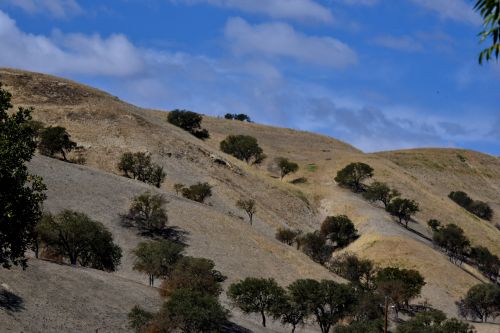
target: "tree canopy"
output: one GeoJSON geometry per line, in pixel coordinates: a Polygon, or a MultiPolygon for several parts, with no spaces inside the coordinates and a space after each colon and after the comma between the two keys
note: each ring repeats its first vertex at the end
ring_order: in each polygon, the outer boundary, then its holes
{"type": "Polygon", "coordinates": [[[478,319],[483,322],[487,322],[489,318],[494,319],[500,315],[500,286],[492,284],[477,284],[469,289],[466,295],[457,304],[460,315],[465,318],[470,318],[473,320],[478,319]]]}
{"type": "Polygon", "coordinates": [[[299,168],[298,164],[289,160],[285,158],[278,158],[277,160],[277,164],[280,171],[280,178],[282,179],[287,175],[291,173],[296,173],[299,168]]]}
{"type": "Polygon", "coordinates": [[[419,210],[419,206],[417,202],[413,200],[402,198],[394,198],[389,204],[386,209],[391,215],[397,218],[400,224],[405,223],[405,227],[408,228],[408,224],[414,214],[416,214],[419,210]]]}
{"type": "Polygon", "coordinates": [[[375,181],[371,185],[367,187],[366,191],[363,195],[366,199],[372,202],[381,201],[386,209],[392,199],[401,195],[397,190],[390,188],[386,183],[375,181]]]}
{"type": "Polygon", "coordinates": [[[251,136],[243,135],[230,135],[220,143],[220,150],[248,163],[256,164],[260,164],[266,157],[262,149],[258,144],[257,139],[251,136]]]}
{"type": "Polygon", "coordinates": [[[498,59],[500,52],[500,0],[477,0],[474,9],[482,16],[484,29],[480,34],[480,41],[483,42],[491,40],[491,45],[480,52],[479,57],[479,63],[482,64],[484,60],[489,61],[494,57],[498,59]]]}
{"type": "Polygon", "coordinates": [[[256,204],[255,200],[251,199],[241,199],[236,202],[236,206],[241,209],[245,211],[249,217],[249,221],[251,225],[253,221],[253,217],[257,210],[256,208],[256,204]]]}
{"type": "Polygon", "coordinates": [[[364,191],[365,185],[361,182],[373,176],[373,168],[367,164],[359,162],[356,163],[351,163],[342,169],[338,171],[336,176],[334,180],[341,186],[347,187],[351,189],[355,192],[360,192],[364,191]]]}
{"type": "Polygon", "coordinates": [[[357,230],[351,220],[345,215],[339,215],[337,216],[330,216],[325,219],[321,226],[320,232],[322,236],[328,239],[333,243],[335,247],[340,248],[345,247],[358,237],[357,230]]]}
{"type": "Polygon", "coordinates": [[[209,134],[207,130],[201,128],[201,123],[203,118],[200,114],[190,111],[177,109],[177,110],[170,111],[167,118],[168,122],[190,133],[196,137],[200,139],[205,139],[209,138],[209,134]]]}
{"type": "Polygon", "coordinates": [[[76,142],[72,141],[70,136],[65,128],[60,126],[53,127],[48,127],[40,131],[40,140],[38,144],[38,148],[41,154],[51,157],[55,156],[56,153],[60,153],[64,161],[67,161],[66,153],[70,152],[77,147],[76,142]]]}
{"type": "Polygon", "coordinates": [[[122,155],[118,164],[118,169],[122,172],[125,177],[135,179],[157,187],[159,188],[165,179],[166,175],[164,171],[163,167],[152,162],[151,154],[143,152],[137,152],[135,153],[127,152],[122,155]]]}
{"type": "Polygon", "coordinates": [[[161,194],[154,194],[150,192],[146,192],[133,198],[128,214],[122,217],[125,221],[133,223],[136,227],[149,233],[156,233],[164,229],[168,221],[167,212],[165,208],[166,200],[161,194]]]}

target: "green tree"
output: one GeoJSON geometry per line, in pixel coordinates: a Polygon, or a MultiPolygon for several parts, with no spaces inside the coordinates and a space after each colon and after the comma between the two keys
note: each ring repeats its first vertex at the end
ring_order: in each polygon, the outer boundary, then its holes
{"type": "Polygon", "coordinates": [[[41,131],[40,136],[40,141],[38,145],[38,148],[41,154],[51,157],[54,157],[56,153],[61,153],[64,161],[67,161],[66,153],[70,152],[77,147],[77,144],[70,139],[70,136],[67,131],[64,127],[59,126],[51,127],[46,128],[41,131]]]}
{"type": "Polygon", "coordinates": [[[150,192],[146,192],[138,196],[134,197],[131,205],[128,214],[123,217],[124,220],[131,222],[141,229],[151,233],[156,233],[164,229],[168,221],[167,211],[164,207],[166,203],[165,198],[159,194],[153,194],[150,192]]]}
{"type": "Polygon", "coordinates": [[[396,217],[401,225],[405,221],[405,227],[408,228],[408,224],[414,214],[415,215],[419,210],[419,204],[413,200],[402,198],[394,198],[389,204],[386,209],[391,215],[396,217]]]}
{"type": "Polygon", "coordinates": [[[430,219],[427,223],[427,224],[432,231],[434,232],[438,231],[441,227],[441,222],[438,220],[434,219],[430,219]]]}
{"type": "Polygon", "coordinates": [[[155,278],[164,277],[168,277],[174,268],[175,265],[182,256],[184,250],[184,246],[167,240],[160,240],[156,241],[141,242],[133,251],[133,253],[136,257],[133,264],[133,269],[147,274],[149,278],[149,285],[153,287],[155,278]]]}
{"type": "Polygon", "coordinates": [[[190,333],[220,332],[223,326],[226,324],[229,313],[219,302],[216,296],[197,291],[186,289],[179,289],[172,293],[167,301],[163,306],[157,318],[157,322],[161,332],[169,332],[176,331],[190,333]]]}
{"type": "Polygon", "coordinates": [[[167,297],[171,296],[176,290],[185,289],[197,292],[218,296],[222,290],[221,284],[225,281],[226,277],[222,273],[215,269],[215,265],[213,261],[205,258],[183,257],[178,260],[173,269],[170,273],[167,279],[162,282],[160,290],[160,295],[167,297]]]}
{"type": "Polygon", "coordinates": [[[298,171],[299,167],[297,163],[290,161],[287,159],[282,157],[277,159],[277,164],[280,171],[280,176],[281,180],[287,175],[291,173],[294,173],[298,171]]]}
{"type": "Polygon", "coordinates": [[[334,333],[383,333],[383,322],[380,320],[374,320],[371,321],[354,322],[347,326],[337,326],[334,331],[334,333]]]}
{"type": "Polygon", "coordinates": [[[346,246],[358,237],[357,230],[351,220],[347,216],[343,215],[339,215],[337,216],[330,216],[325,219],[321,226],[320,232],[322,236],[330,240],[337,248],[341,248],[346,246]]]}
{"type": "Polygon", "coordinates": [[[294,302],[288,294],[284,298],[280,298],[280,301],[276,302],[271,311],[273,314],[274,319],[279,319],[283,325],[288,325],[292,326],[292,333],[294,333],[298,325],[304,325],[307,318],[308,317],[307,308],[302,304],[294,302]]]}
{"type": "Polygon", "coordinates": [[[209,138],[209,134],[207,130],[201,128],[201,124],[203,117],[199,114],[191,111],[183,110],[174,110],[169,113],[167,119],[169,123],[181,128],[186,131],[190,133],[200,139],[205,139],[209,138]]]}
{"type": "Polygon", "coordinates": [[[370,259],[361,259],[352,253],[346,252],[335,258],[334,258],[329,262],[328,267],[334,273],[352,282],[355,287],[365,290],[370,290],[374,289],[374,283],[376,272],[375,264],[370,259]]]}
{"type": "Polygon", "coordinates": [[[373,176],[373,168],[367,164],[359,162],[355,163],[351,163],[339,171],[338,170],[337,175],[334,180],[341,186],[349,188],[355,192],[360,192],[364,191],[365,185],[361,182],[373,176]]]}
{"type": "Polygon", "coordinates": [[[318,281],[310,279],[299,279],[292,283],[288,288],[291,299],[298,304],[302,304],[307,309],[307,313],[313,316],[322,333],[329,333],[332,327],[336,325],[341,320],[350,315],[354,307],[356,300],[355,292],[350,286],[333,281],[327,280],[318,281]]]}
{"type": "Polygon", "coordinates": [[[184,184],[179,183],[175,183],[177,184],[174,184],[174,189],[176,193],[176,195],[179,195],[180,192],[181,194],[184,187],[185,187],[184,184]]]}
{"type": "Polygon", "coordinates": [[[220,148],[223,152],[231,155],[250,164],[259,164],[265,159],[265,155],[262,149],[258,144],[257,139],[251,136],[243,135],[230,135],[220,143],[220,148]]]}
{"type": "Polygon", "coordinates": [[[300,249],[313,260],[323,265],[323,264],[329,260],[333,251],[333,247],[326,243],[326,239],[319,231],[308,233],[298,239],[300,245],[300,249]]]}
{"type": "Polygon", "coordinates": [[[295,242],[296,242],[298,235],[299,237],[301,233],[302,232],[298,230],[294,230],[286,228],[279,228],[277,232],[276,233],[275,238],[279,241],[283,243],[291,246],[295,242]]]}
{"type": "Polygon", "coordinates": [[[122,172],[125,177],[135,179],[157,187],[159,188],[163,182],[166,176],[163,167],[152,162],[152,159],[150,154],[144,152],[130,153],[132,152],[127,152],[122,155],[118,164],[118,169],[122,172]]]}
{"type": "Polygon", "coordinates": [[[490,252],[488,248],[482,246],[478,246],[471,249],[471,257],[477,265],[480,271],[493,281],[495,281],[500,272],[500,259],[495,255],[490,252]]]}
{"type": "Polygon", "coordinates": [[[411,299],[418,297],[420,295],[422,288],[425,284],[425,280],[418,271],[410,269],[403,269],[395,267],[387,267],[379,270],[377,273],[375,280],[377,286],[382,295],[390,297],[396,307],[396,311],[401,308],[403,302],[407,307],[411,299]]]}
{"type": "Polygon", "coordinates": [[[449,224],[445,226],[440,228],[433,233],[433,242],[444,250],[452,262],[456,263],[461,263],[469,252],[470,242],[464,233],[463,229],[454,224],[449,224]]]}
{"type": "Polygon", "coordinates": [[[493,215],[493,211],[490,206],[486,203],[481,201],[475,200],[467,208],[468,211],[482,219],[490,221],[492,219],[493,215]]]}
{"type": "Polygon", "coordinates": [[[206,199],[207,198],[212,196],[212,186],[207,183],[208,182],[203,183],[199,182],[196,184],[192,185],[188,188],[183,188],[182,190],[182,194],[185,198],[198,202],[203,203],[206,199]]]}
{"type": "Polygon", "coordinates": [[[366,199],[372,202],[381,201],[386,209],[392,199],[401,195],[396,189],[391,189],[387,184],[380,182],[374,182],[369,186],[368,186],[366,191],[363,195],[366,199]]]}
{"type": "Polygon", "coordinates": [[[273,315],[273,310],[283,302],[285,298],[285,290],[277,284],[274,279],[254,278],[246,278],[246,279],[231,285],[228,290],[228,296],[234,304],[245,313],[260,313],[262,320],[262,326],[266,328],[266,315],[273,315]]]}
{"type": "Polygon", "coordinates": [[[460,315],[465,318],[470,318],[473,320],[479,319],[483,322],[487,322],[489,318],[495,319],[496,317],[500,315],[500,288],[498,285],[490,284],[479,284],[470,288],[464,298],[457,302],[457,305],[460,315]]]}
{"type": "Polygon", "coordinates": [[[249,221],[252,226],[253,218],[253,217],[256,212],[256,204],[255,200],[251,199],[241,199],[237,201],[236,206],[240,209],[244,210],[247,214],[249,217],[249,221]]]}
{"type": "Polygon", "coordinates": [[[480,41],[483,42],[491,39],[491,45],[480,52],[479,57],[479,63],[482,64],[483,60],[489,61],[493,56],[498,59],[500,52],[500,0],[477,0],[474,9],[479,12],[483,19],[484,30],[480,34],[481,38],[480,41]]]}
{"type": "Polygon", "coordinates": [[[76,265],[78,263],[82,266],[108,271],[114,271],[120,263],[122,254],[119,246],[114,243],[112,235],[102,223],[90,219],[87,215],[69,210],[65,210],[54,216],[49,214],[42,222],[45,224],[39,228],[41,243],[47,248],[57,254],[67,258],[72,265],[76,265]]]}
{"type": "Polygon", "coordinates": [[[154,319],[155,315],[152,313],[147,311],[136,305],[132,309],[128,314],[128,325],[134,332],[139,333],[154,319]]]}
{"type": "Polygon", "coordinates": [[[466,323],[464,323],[454,318],[447,320],[445,314],[438,310],[430,310],[418,314],[413,318],[410,319],[398,326],[396,333],[473,333],[475,332],[472,326],[466,323]]]}
{"type": "Polygon", "coordinates": [[[41,206],[45,196],[44,192],[46,188],[41,178],[29,173],[26,164],[33,157],[36,147],[35,137],[33,128],[27,125],[31,119],[32,109],[25,109],[21,108],[10,116],[6,111],[12,107],[10,93],[3,89],[0,82],[0,265],[5,268],[9,268],[13,265],[20,265],[25,269],[27,260],[25,256],[26,250],[30,247],[34,237],[34,229],[42,214],[41,206]]]}
{"type": "Polygon", "coordinates": [[[452,191],[448,196],[449,198],[462,207],[466,208],[470,206],[471,205],[473,201],[465,192],[461,191],[452,191]]]}

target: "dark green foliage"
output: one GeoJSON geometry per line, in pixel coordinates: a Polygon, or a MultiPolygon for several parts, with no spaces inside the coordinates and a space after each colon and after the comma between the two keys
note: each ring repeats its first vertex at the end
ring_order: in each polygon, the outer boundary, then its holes
{"type": "Polygon", "coordinates": [[[213,261],[205,258],[183,257],[178,260],[173,269],[170,273],[167,279],[162,282],[160,292],[163,297],[168,297],[178,289],[184,289],[207,294],[214,296],[218,296],[222,290],[221,284],[227,279],[219,271],[214,269],[215,265],[213,261]]]}
{"type": "Polygon", "coordinates": [[[125,177],[136,179],[159,188],[164,180],[166,175],[162,167],[152,162],[150,154],[142,152],[133,153],[127,152],[122,155],[118,164],[118,169],[122,172],[125,177]]]}
{"type": "Polygon", "coordinates": [[[454,224],[449,224],[436,230],[433,234],[433,239],[434,243],[442,248],[446,252],[452,262],[461,263],[469,252],[470,242],[465,235],[463,229],[454,224]]]}
{"type": "Polygon", "coordinates": [[[252,122],[249,116],[245,114],[232,114],[229,113],[225,114],[224,118],[230,120],[236,120],[241,121],[252,122]]]}
{"type": "Polygon", "coordinates": [[[71,140],[69,135],[64,127],[58,126],[52,127],[52,126],[41,130],[40,135],[40,141],[38,144],[38,148],[41,154],[51,157],[54,157],[56,153],[60,153],[64,161],[67,161],[66,153],[71,151],[77,147],[77,144],[71,140]]]}
{"type": "Polygon", "coordinates": [[[488,248],[480,246],[471,248],[471,257],[477,265],[480,271],[487,276],[492,280],[495,281],[500,272],[500,259],[495,255],[490,252],[488,248]]]}
{"type": "Polygon", "coordinates": [[[334,329],[334,333],[383,333],[383,320],[373,320],[371,321],[354,322],[347,326],[338,326],[334,329]]]}
{"type": "Polygon", "coordinates": [[[487,322],[489,318],[494,319],[500,315],[500,286],[492,284],[479,284],[470,288],[464,298],[457,302],[457,305],[460,315],[465,318],[470,318],[473,320],[479,319],[483,322],[487,322]]]}
{"type": "Polygon", "coordinates": [[[280,178],[282,179],[287,175],[291,173],[295,173],[299,168],[298,164],[290,161],[288,159],[284,158],[278,158],[277,160],[277,164],[280,170],[280,178]]]}
{"type": "Polygon", "coordinates": [[[326,243],[326,239],[320,232],[316,231],[317,232],[308,233],[301,237],[298,241],[299,241],[301,250],[312,259],[318,263],[323,264],[329,260],[333,251],[333,247],[326,243]]]}
{"type": "Polygon", "coordinates": [[[322,236],[329,240],[333,243],[336,248],[341,248],[346,246],[356,239],[358,237],[357,230],[351,220],[347,216],[343,215],[339,215],[337,216],[330,216],[325,219],[321,226],[320,232],[322,236]]]}
{"type": "Polygon", "coordinates": [[[67,258],[72,265],[80,264],[82,266],[108,271],[114,271],[120,263],[120,260],[122,255],[121,250],[113,241],[112,234],[106,229],[102,223],[93,220],[84,214],[69,210],[65,210],[54,216],[48,215],[42,221],[37,229],[43,247],[47,248],[54,253],[67,258]]]}
{"type": "Polygon", "coordinates": [[[220,150],[248,163],[259,164],[265,159],[265,155],[262,149],[258,144],[257,140],[253,137],[245,135],[230,135],[220,143],[220,150]]]}
{"type": "Polygon", "coordinates": [[[246,278],[246,279],[231,285],[227,291],[228,296],[234,304],[245,313],[257,313],[261,315],[263,327],[266,327],[266,315],[273,314],[273,311],[283,303],[285,299],[285,290],[277,284],[274,279],[254,278],[246,278]]]}
{"type": "Polygon", "coordinates": [[[308,316],[308,312],[306,307],[302,304],[294,302],[288,295],[276,304],[272,310],[274,318],[280,320],[283,325],[288,325],[292,326],[292,333],[294,333],[298,325],[304,325],[306,320],[308,316]]]}
{"type": "Polygon", "coordinates": [[[251,225],[253,221],[253,216],[256,212],[256,204],[255,200],[251,199],[241,199],[237,201],[236,206],[241,209],[245,211],[249,217],[249,221],[251,225]]]}
{"type": "Polygon", "coordinates": [[[475,332],[472,326],[466,323],[464,323],[454,318],[446,320],[446,315],[442,312],[438,310],[430,310],[418,314],[414,317],[398,326],[396,333],[471,333],[475,332]]]}
{"type": "Polygon", "coordinates": [[[465,192],[459,191],[449,193],[449,198],[459,205],[480,218],[487,220],[491,220],[493,216],[493,211],[489,205],[484,202],[471,199],[465,192]]]}
{"type": "Polygon", "coordinates": [[[498,60],[500,52],[500,0],[477,0],[474,9],[480,14],[483,19],[484,30],[479,34],[481,37],[480,41],[483,42],[491,39],[491,45],[479,53],[479,62],[481,65],[485,58],[487,62],[494,57],[498,60]]]}
{"type": "Polygon", "coordinates": [[[438,231],[441,227],[441,222],[435,219],[430,219],[427,223],[427,224],[432,231],[434,232],[438,231]]]}
{"type": "Polygon", "coordinates": [[[401,308],[402,304],[408,305],[410,300],[419,296],[425,283],[424,279],[418,271],[410,269],[402,269],[395,267],[386,267],[378,271],[375,280],[379,292],[384,296],[388,296],[395,306],[395,310],[397,311],[401,308]]]}
{"type": "Polygon", "coordinates": [[[338,283],[328,280],[323,280],[320,282],[310,279],[300,279],[291,284],[288,288],[291,300],[296,303],[304,306],[308,314],[314,317],[315,321],[318,325],[323,333],[328,333],[333,326],[350,314],[354,308],[356,301],[355,291],[348,285],[338,283]]]}
{"type": "Polygon", "coordinates": [[[182,194],[185,198],[202,203],[204,202],[206,198],[212,196],[212,186],[207,183],[203,183],[199,182],[198,184],[192,185],[188,188],[183,188],[182,190],[182,194]]]}
{"type": "Polygon", "coordinates": [[[177,183],[175,184],[174,185],[174,189],[177,195],[180,195],[178,194],[182,193],[182,189],[186,186],[183,185],[185,184],[177,183]]]}
{"type": "Polygon", "coordinates": [[[349,253],[345,253],[335,258],[334,258],[329,262],[328,267],[331,271],[353,283],[353,285],[364,290],[370,290],[374,289],[374,282],[376,271],[375,265],[371,260],[358,258],[355,254],[349,253]]]}
{"type": "Polygon", "coordinates": [[[20,265],[25,269],[26,263],[25,253],[32,243],[34,229],[42,214],[41,205],[45,197],[45,187],[41,178],[28,173],[26,162],[30,161],[36,149],[35,134],[33,128],[28,125],[31,120],[31,109],[21,109],[9,116],[6,111],[11,107],[11,94],[3,89],[0,82],[0,265],[5,268],[9,268],[13,265],[20,265]]]}
{"type": "Polygon", "coordinates": [[[356,163],[351,163],[341,170],[337,172],[337,176],[335,177],[335,181],[341,186],[347,187],[356,192],[361,192],[365,190],[365,185],[361,183],[364,180],[373,177],[373,168],[365,163],[358,162],[356,163]]]}
{"type": "Polygon", "coordinates": [[[405,227],[408,228],[408,224],[412,216],[419,211],[419,207],[418,203],[413,200],[401,198],[394,198],[389,204],[386,209],[391,215],[397,218],[400,224],[405,223],[405,227]]]}
{"type": "Polygon", "coordinates": [[[184,246],[167,240],[161,240],[157,241],[140,242],[133,252],[136,257],[133,265],[133,269],[147,274],[149,278],[149,285],[153,287],[155,278],[168,277],[174,268],[174,266],[182,256],[184,250],[184,246]]]}
{"type": "Polygon", "coordinates": [[[275,238],[278,240],[283,243],[291,246],[295,241],[296,243],[296,238],[302,233],[299,231],[286,228],[280,228],[276,233],[275,238]]]}
{"type": "Polygon", "coordinates": [[[367,187],[366,191],[363,195],[366,199],[372,202],[381,201],[384,205],[384,207],[387,207],[392,199],[401,195],[397,190],[390,188],[387,184],[380,182],[374,182],[369,186],[367,187]]]}
{"type": "Polygon", "coordinates": [[[207,130],[201,128],[201,123],[203,118],[202,115],[196,113],[191,111],[181,110],[174,110],[168,113],[168,122],[190,133],[196,137],[200,139],[205,139],[209,138],[209,134],[207,130]]]}
{"type": "Polygon", "coordinates": [[[123,216],[124,221],[132,223],[138,228],[151,233],[161,232],[165,227],[168,221],[168,218],[166,210],[164,206],[166,202],[165,198],[159,194],[153,194],[149,192],[146,192],[134,198],[127,215],[123,216]]]}
{"type": "Polygon", "coordinates": [[[138,306],[134,306],[130,312],[128,314],[128,318],[129,328],[131,328],[134,332],[139,333],[141,332],[143,328],[147,326],[154,318],[154,314],[145,310],[138,306]]]}
{"type": "Polygon", "coordinates": [[[173,292],[170,296],[168,300],[163,306],[157,317],[157,324],[161,332],[170,332],[174,331],[194,333],[216,332],[220,332],[223,326],[226,324],[229,313],[219,302],[216,296],[197,291],[185,289],[180,289],[173,292]]]}

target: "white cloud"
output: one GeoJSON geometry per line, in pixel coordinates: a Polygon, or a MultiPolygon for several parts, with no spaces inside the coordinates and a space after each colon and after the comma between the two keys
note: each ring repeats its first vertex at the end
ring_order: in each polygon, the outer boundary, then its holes
{"type": "Polygon", "coordinates": [[[332,14],[328,8],[312,0],[266,0],[262,1],[256,0],[169,0],[174,3],[180,3],[192,5],[202,3],[220,7],[233,8],[243,11],[253,13],[266,15],[275,18],[300,20],[317,21],[324,23],[329,23],[333,21],[333,17],[332,14]]]}
{"type": "Polygon", "coordinates": [[[388,48],[408,52],[418,52],[423,50],[423,48],[419,41],[415,38],[411,36],[392,36],[387,35],[383,36],[379,36],[374,38],[373,42],[378,45],[388,48]]]}
{"type": "Polygon", "coordinates": [[[64,18],[70,16],[80,14],[84,11],[80,6],[76,0],[3,0],[4,3],[14,6],[18,7],[30,13],[47,12],[53,16],[60,18],[64,18]]]}
{"type": "Polygon", "coordinates": [[[230,41],[233,52],[240,54],[249,54],[276,57],[283,57],[293,59],[305,63],[333,67],[345,67],[357,62],[357,58],[356,54],[349,46],[338,40],[330,37],[309,36],[295,30],[290,25],[283,23],[269,23],[257,25],[251,25],[241,18],[232,18],[227,23],[225,29],[226,38],[230,41]]]}
{"type": "Polygon", "coordinates": [[[50,37],[25,33],[18,28],[15,21],[6,14],[0,10],[0,40],[2,40],[2,52],[0,52],[0,65],[53,73],[68,73],[92,75],[99,75],[120,76],[133,74],[141,70],[143,66],[143,61],[139,50],[134,47],[125,36],[117,34],[104,38],[98,35],[66,34],[57,32],[50,37]]]}
{"type": "Polygon", "coordinates": [[[428,10],[433,11],[439,16],[445,19],[449,19],[453,20],[467,23],[472,24],[479,24],[480,20],[479,15],[475,13],[473,9],[473,5],[472,1],[456,0],[411,0],[414,4],[422,7],[428,10]]]}

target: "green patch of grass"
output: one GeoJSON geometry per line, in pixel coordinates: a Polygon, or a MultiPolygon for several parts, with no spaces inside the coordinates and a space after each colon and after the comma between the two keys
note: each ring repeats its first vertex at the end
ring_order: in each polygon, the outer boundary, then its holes
{"type": "Polygon", "coordinates": [[[318,167],[316,164],[312,163],[313,164],[308,164],[306,168],[308,170],[306,171],[313,172],[317,171],[318,167]]]}

